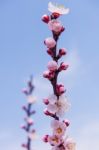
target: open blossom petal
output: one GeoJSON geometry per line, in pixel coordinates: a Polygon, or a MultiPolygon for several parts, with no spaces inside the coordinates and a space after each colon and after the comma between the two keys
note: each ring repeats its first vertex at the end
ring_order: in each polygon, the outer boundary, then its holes
{"type": "Polygon", "coordinates": [[[48,138],[48,142],[53,146],[58,146],[62,143],[62,139],[55,135],[50,136],[48,138]]]}
{"type": "Polygon", "coordinates": [[[69,8],[65,8],[64,6],[56,4],[54,4],[51,2],[49,2],[48,6],[48,10],[53,13],[66,14],[70,13],[69,12],[69,8]]]}
{"type": "Polygon", "coordinates": [[[67,138],[64,144],[64,145],[66,149],[67,150],[76,150],[76,144],[73,139],[69,138],[68,139],[67,138]]]}
{"type": "Polygon", "coordinates": [[[50,104],[55,104],[57,101],[57,97],[53,94],[49,96],[48,99],[50,104]]]}
{"type": "Polygon", "coordinates": [[[52,104],[48,104],[47,109],[49,112],[55,114],[58,110],[57,106],[52,104]]]}
{"type": "Polygon", "coordinates": [[[53,129],[53,134],[59,137],[61,137],[65,134],[66,128],[66,124],[63,122],[61,122],[57,120],[53,120],[51,124],[51,125],[53,129]]]}

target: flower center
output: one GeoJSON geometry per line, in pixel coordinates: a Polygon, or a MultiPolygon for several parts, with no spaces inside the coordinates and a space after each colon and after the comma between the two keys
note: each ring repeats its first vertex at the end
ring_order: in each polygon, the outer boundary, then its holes
{"type": "Polygon", "coordinates": [[[61,127],[57,128],[57,133],[60,134],[62,133],[62,129],[60,128],[61,127]]]}

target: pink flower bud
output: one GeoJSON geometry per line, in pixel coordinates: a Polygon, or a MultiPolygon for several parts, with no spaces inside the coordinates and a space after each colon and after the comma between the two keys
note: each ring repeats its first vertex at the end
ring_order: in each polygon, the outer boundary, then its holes
{"type": "Polygon", "coordinates": [[[64,32],[65,28],[63,26],[61,29],[61,32],[64,32]]]}
{"type": "Polygon", "coordinates": [[[50,49],[48,49],[47,52],[50,56],[53,56],[53,51],[50,49]]]}
{"type": "Polygon", "coordinates": [[[48,15],[47,16],[46,14],[42,16],[42,21],[46,23],[48,23],[50,19],[48,15]]]}
{"type": "Polygon", "coordinates": [[[49,65],[47,66],[50,71],[56,71],[58,67],[57,63],[55,61],[51,61],[47,64],[49,65]]]}
{"type": "Polygon", "coordinates": [[[45,135],[42,140],[44,141],[42,142],[46,142],[47,144],[49,135],[45,135]]]}
{"type": "Polygon", "coordinates": [[[51,37],[49,37],[45,39],[44,44],[48,47],[46,48],[51,48],[55,47],[56,43],[56,41],[51,37]]]}
{"type": "Polygon", "coordinates": [[[43,76],[45,78],[49,78],[49,71],[47,70],[48,71],[44,71],[43,76]]]}
{"type": "Polygon", "coordinates": [[[43,73],[43,77],[49,79],[50,81],[53,77],[54,79],[55,73],[54,71],[48,71],[50,70],[46,71],[43,73]]]}
{"type": "Polygon", "coordinates": [[[59,50],[59,54],[60,56],[65,55],[66,55],[66,50],[67,49],[63,48],[59,50]]]}
{"type": "Polygon", "coordinates": [[[27,144],[22,143],[24,144],[20,145],[25,148],[27,148],[27,144]]]}
{"type": "Polygon", "coordinates": [[[70,66],[68,65],[63,62],[62,62],[59,68],[59,71],[66,70],[68,70],[66,69],[70,66]]]}
{"type": "Polygon", "coordinates": [[[48,111],[47,108],[45,108],[44,113],[44,114],[48,116],[52,116],[53,114],[48,111]]]}
{"type": "Polygon", "coordinates": [[[20,129],[26,129],[26,126],[24,125],[19,126],[22,128],[20,129]]]}
{"type": "Polygon", "coordinates": [[[56,20],[52,20],[50,21],[49,21],[48,25],[50,30],[51,30],[58,34],[59,33],[60,33],[63,27],[60,21],[56,20]]]}
{"type": "Polygon", "coordinates": [[[33,125],[33,121],[32,118],[27,118],[26,120],[29,125],[33,125]]]}
{"type": "Polygon", "coordinates": [[[60,84],[56,86],[56,88],[58,95],[59,95],[63,94],[66,90],[65,91],[64,85],[60,84]]]}
{"type": "Polygon", "coordinates": [[[47,99],[43,99],[44,104],[47,105],[49,104],[49,100],[47,99]]]}
{"type": "Polygon", "coordinates": [[[59,18],[60,14],[56,12],[55,12],[53,13],[52,14],[52,18],[55,19],[59,18]]]}
{"type": "Polygon", "coordinates": [[[70,124],[69,120],[65,119],[67,120],[63,120],[63,122],[66,124],[67,128],[70,124]]]}

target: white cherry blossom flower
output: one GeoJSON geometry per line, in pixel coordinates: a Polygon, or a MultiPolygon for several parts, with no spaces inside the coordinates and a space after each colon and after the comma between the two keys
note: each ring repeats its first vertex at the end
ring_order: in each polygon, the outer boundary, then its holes
{"type": "Polygon", "coordinates": [[[63,95],[59,96],[59,97],[58,101],[56,96],[52,96],[52,97],[47,100],[49,100],[49,104],[47,106],[47,110],[52,113],[56,113],[56,115],[60,116],[64,115],[65,112],[68,111],[69,107],[70,109],[70,104],[67,99],[64,95],[63,95]]]}
{"type": "Polygon", "coordinates": [[[54,4],[51,2],[49,2],[48,6],[48,10],[53,13],[57,13],[61,15],[64,14],[68,14],[69,12],[69,8],[66,8],[62,5],[54,4]]]}
{"type": "Polygon", "coordinates": [[[62,143],[62,139],[55,135],[50,136],[48,138],[48,142],[53,146],[58,146],[62,143]]]}
{"type": "Polygon", "coordinates": [[[53,129],[53,134],[59,137],[61,137],[65,134],[66,128],[66,124],[63,122],[61,122],[57,120],[53,120],[51,124],[51,125],[53,129]]]}

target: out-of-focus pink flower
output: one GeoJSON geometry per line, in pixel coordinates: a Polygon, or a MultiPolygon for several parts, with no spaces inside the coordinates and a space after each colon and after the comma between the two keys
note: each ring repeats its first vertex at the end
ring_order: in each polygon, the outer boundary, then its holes
{"type": "Polygon", "coordinates": [[[54,31],[56,33],[60,33],[62,28],[62,26],[61,22],[55,19],[56,20],[52,19],[54,20],[49,21],[48,25],[50,30],[54,31]]]}
{"type": "Polygon", "coordinates": [[[46,23],[48,23],[50,19],[48,15],[47,16],[46,14],[42,16],[42,21],[46,23]]]}
{"type": "Polygon", "coordinates": [[[45,39],[44,44],[48,47],[46,48],[51,48],[55,47],[56,43],[56,41],[51,37],[49,37],[45,39]]]}
{"type": "Polygon", "coordinates": [[[48,142],[53,146],[58,146],[62,143],[62,139],[55,135],[50,136],[48,138],[48,142]]]}
{"type": "Polygon", "coordinates": [[[27,119],[26,117],[26,122],[30,125],[32,125],[34,123],[32,119],[33,118],[28,117],[27,119]]]}
{"type": "Polygon", "coordinates": [[[53,134],[59,137],[61,137],[65,134],[66,128],[66,124],[63,122],[61,122],[57,120],[53,120],[51,124],[51,125],[53,129],[53,134]]]}
{"type": "Polygon", "coordinates": [[[54,61],[50,61],[47,66],[50,71],[56,71],[58,67],[58,64],[54,61]]]}

